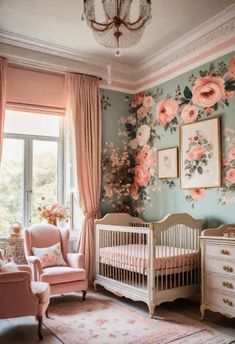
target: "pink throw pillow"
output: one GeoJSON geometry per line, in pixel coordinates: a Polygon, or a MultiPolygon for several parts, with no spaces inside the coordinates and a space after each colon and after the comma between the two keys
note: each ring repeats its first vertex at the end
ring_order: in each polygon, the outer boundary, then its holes
{"type": "Polygon", "coordinates": [[[44,248],[40,248],[32,247],[32,249],[33,255],[40,259],[43,269],[44,267],[59,266],[65,266],[67,265],[62,256],[60,242],[52,246],[44,248]]]}

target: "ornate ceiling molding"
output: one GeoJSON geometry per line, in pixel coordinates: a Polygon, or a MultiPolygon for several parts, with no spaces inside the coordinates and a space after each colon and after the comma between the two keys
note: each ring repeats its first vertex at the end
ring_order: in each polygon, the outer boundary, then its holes
{"type": "Polygon", "coordinates": [[[106,69],[107,65],[110,64],[112,65],[112,71],[123,74],[122,79],[128,79],[125,81],[130,82],[129,77],[131,77],[131,74],[129,66],[123,63],[121,63],[114,57],[112,60],[97,56],[94,59],[94,54],[85,53],[78,50],[70,48],[60,45],[47,42],[37,39],[32,38],[22,35],[7,31],[0,27],[0,43],[5,43],[3,44],[14,46],[25,49],[59,57],[60,57],[78,62],[91,69],[96,68],[101,68],[103,75],[103,70],[106,69]]]}
{"type": "Polygon", "coordinates": [[[230,7],[199,27],[180,37],[177,41],[161,50],[156,54],[142,61],[142,63],[137,65],[135,69],[139,71],[136,76],[136,83],[141,82],[148,79],[149,77],[157,74],[163,70],[163,69],[183,61],[189,58],[194,54],[207,50],[216,45],[231,38],[235,37],[235,5],[230,6],[230,7]]]}

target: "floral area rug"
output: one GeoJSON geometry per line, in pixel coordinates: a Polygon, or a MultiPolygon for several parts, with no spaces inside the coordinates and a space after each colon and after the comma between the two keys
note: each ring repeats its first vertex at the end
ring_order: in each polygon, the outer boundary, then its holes
{"type": "Polygon", "coordinates": [[[233,338],[220,334],[213,329],[202,323],[168,310],[157,309],[157,313],[156,319],[150,319],[146,311],[146,315],[132,309],[127,305],[123,304],[112,298],[98,293],[89,292],[86,299],[83,303],[80,297],[75,295],[69,295],[52,299],[49,309],[50,319],[44,319],[44,325],[64,344],[166,344],[170,343],[181,344],[228,344],[232,342],[233,338]]]}

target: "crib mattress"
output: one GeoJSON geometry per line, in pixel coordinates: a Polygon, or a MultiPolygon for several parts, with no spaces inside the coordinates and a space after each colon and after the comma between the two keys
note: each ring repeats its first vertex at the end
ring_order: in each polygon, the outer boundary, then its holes
{"type": "MultiPolygon", "coordinates": [[[[100,256],[100,261],[101,263],[128,270],[141,272],[147,268],[148,268],[149,254],[147,245],[129,244],[131,245],[124,245],[109,247],[100,248],[99,252],[100,256]]],[[[160,270],[176,268],[188,267],[197,265],[198,260],[199,256],[199,252],[195,250],[174,247],[164,246],[156,246],[156,253],[155,268],[160,270]]]]}

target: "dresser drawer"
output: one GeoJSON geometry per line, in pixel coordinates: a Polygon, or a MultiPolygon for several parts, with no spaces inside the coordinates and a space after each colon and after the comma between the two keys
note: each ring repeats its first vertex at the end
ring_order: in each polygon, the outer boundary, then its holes
{"type": "Polygon", "coordinates": [[[229,292],[231,293],[231,295],[235,296],[235,278],[233,279],[225,277],[227,276],[222,276],[211,274],[207,274],[206,277],[206,288],[211,288],[229,292]]]}
{"type": "Polygon", "coordinates": [[[217,258],[225,258],[234,259],[235,261],[235,245],[231,245],[221,244],[223,245],[206,244],[205,248],[205,252],[206,256],[213,256],[217,258]]]}
{"type": "Polygon", "coordinates": [[[211,290],[207,290],[207,298],[206,303],[221,307],[235,314],[235,297],[233,294],[233,296],[210,291],[211,290]]]}
{"type": "Polygon", "coordinates": [[[210,258],[207,257],[205,260],[205,271],[208,272],[213,272],[226,275],[228,276],[235,277],[235,261],[231,261],[231,263],[228,259],[227,261],[223,260],[218,260],[210,258]]]}

